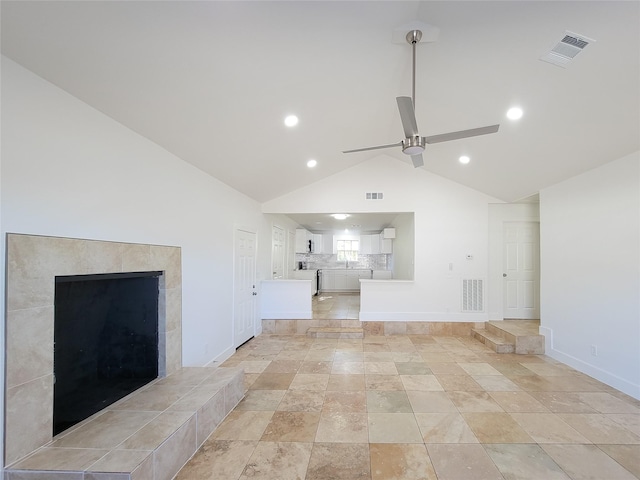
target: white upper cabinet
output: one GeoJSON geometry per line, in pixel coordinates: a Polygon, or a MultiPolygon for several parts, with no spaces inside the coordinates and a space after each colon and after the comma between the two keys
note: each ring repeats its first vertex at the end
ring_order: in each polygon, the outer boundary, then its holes
{"type": "Polygon", "coordinates": [[[384,238],[384,234],[383,233],[379,235],[380,244],[379,242],[380,248],[380,252],[378,253],[387,254],[392,254],[393,252],[393,240],[389,238],[384,238]]]}
{"type": "Polygon", "coordinates": [[[310,246],[310,242],[312,242],[312,234],[305,229],[296,229],[296,235],[295,240],[296,244],[295,253],[311,253],[310,246]]]}
{"type": "Polygon", "coordinates": [[[375,234],[371,235],[360,235],[360,254],[378,254],[382,253],[381,248],[382,234],[375,234]]]}

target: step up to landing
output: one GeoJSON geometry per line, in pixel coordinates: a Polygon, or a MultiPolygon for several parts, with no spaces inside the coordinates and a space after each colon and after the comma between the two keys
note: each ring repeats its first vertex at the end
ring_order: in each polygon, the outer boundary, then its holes
{"type": "Polygon", "coordinates": [[[477,329],[472,329],[472,336],[489,347],[497,353],[536,354],[544,354],[544,336],[538,333],[539,321],[519,320],[507,320],[505,321],[491,321],[485,323],[485,328],[477,329]]]}
{"type": "Polygon", "coordinates": [[[327,338],[350,339],[360,339],[364,338],[364,332],[363,328],[347,327],[310,327],[307,331],[307,336],[314,338],[327,338]]]}

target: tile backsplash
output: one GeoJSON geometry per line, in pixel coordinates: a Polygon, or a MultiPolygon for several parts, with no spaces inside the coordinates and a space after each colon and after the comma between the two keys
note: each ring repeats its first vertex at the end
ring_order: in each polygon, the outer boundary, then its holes
{"type": "MultiPolygon", "coordinates": [[[[296,269],[299,262],[304,262],[308,270],[327,268],[345,268],[345,262],[337,260],[337,254],[299,254],[295,255],[296,269]]],[[[387,270],[391,269],[391,262],[390,264],[391,255],[387,254],[370,254],[372,255],[360,254],[357,262],[349,262],[349,267],[358,269],[387,270]]]]}

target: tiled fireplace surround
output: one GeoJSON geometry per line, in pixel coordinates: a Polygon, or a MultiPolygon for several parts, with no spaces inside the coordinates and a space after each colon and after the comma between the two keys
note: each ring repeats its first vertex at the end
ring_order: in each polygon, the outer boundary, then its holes
{"type": "MultiPolygon", "coordinates": [[[[203,426],[215,428],[213,422],[203,421],[202,413],[215,416],[215,425],[229,412],[242,397],[242,372],[237,369],[194,368],[182,369],[181,346],[181,249],[174,247],[16,234],[7,234],[6,318],[5,467],[16,471],[7,478],[23,478],[17,471],[34,470],[28,462],[44,452],[55,460],[57,454],[69,458],[67,449],[57,448],[65,431],[53,440],[53,349],[55,276],[150,271],[163,271],[159,281],[159,376],[170,376],[140,390],[133,403],[144,401],[144,395],[158,397],[152,389],[193,388],[194,392],[188,405],[172,406],[173,411],[155,413],[154,433],[168,421],[181,424],[179,431],[183,437],[185,432],[198,438],[209,433],[201,431],[203,426]],[[21,459],[36,451],[35,455],[21,459]]],[[[138,465],[139,474],[83,474],[86,466],[70,469],[64,466],[36,467],[35,470],[52,470],[43,477],[34,472],[24,478],[89,478],[94,479],[165,478],[152,473],[170,470],[165,466],[155,466],[155,457],[142,461],[144,449],[111,452],[100,460],[104,464],[108,458],[127,456],[126,462],[138,465]],[[76,475],[68,470],[79,470],[76,475]]],[[[104,416],[126,416],[129,412],[117,402],[104,416]]],[[[83,423],[69,430],[71,438],[77,431],[82,436],[83,423]]],[[[102,431],[106,425],[95,425],[102,431]]],[[[129,401],[130,395],[119,402],[129,401]]],[[[106,469],[102,472],[123,471],[106,469]]],[[[185,444],[186,438],[177,439],[185,444]]]]}

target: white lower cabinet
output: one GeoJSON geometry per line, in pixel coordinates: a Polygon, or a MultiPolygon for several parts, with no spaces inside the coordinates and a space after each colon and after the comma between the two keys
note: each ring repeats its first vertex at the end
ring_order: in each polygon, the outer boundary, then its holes
{"type": "Polygon", "coordinates": [[[371,270],[357,269],[322,269],[321,290],[324,291],[360,291],[360,279],[364,278],[371,279],[371,270]]]}

